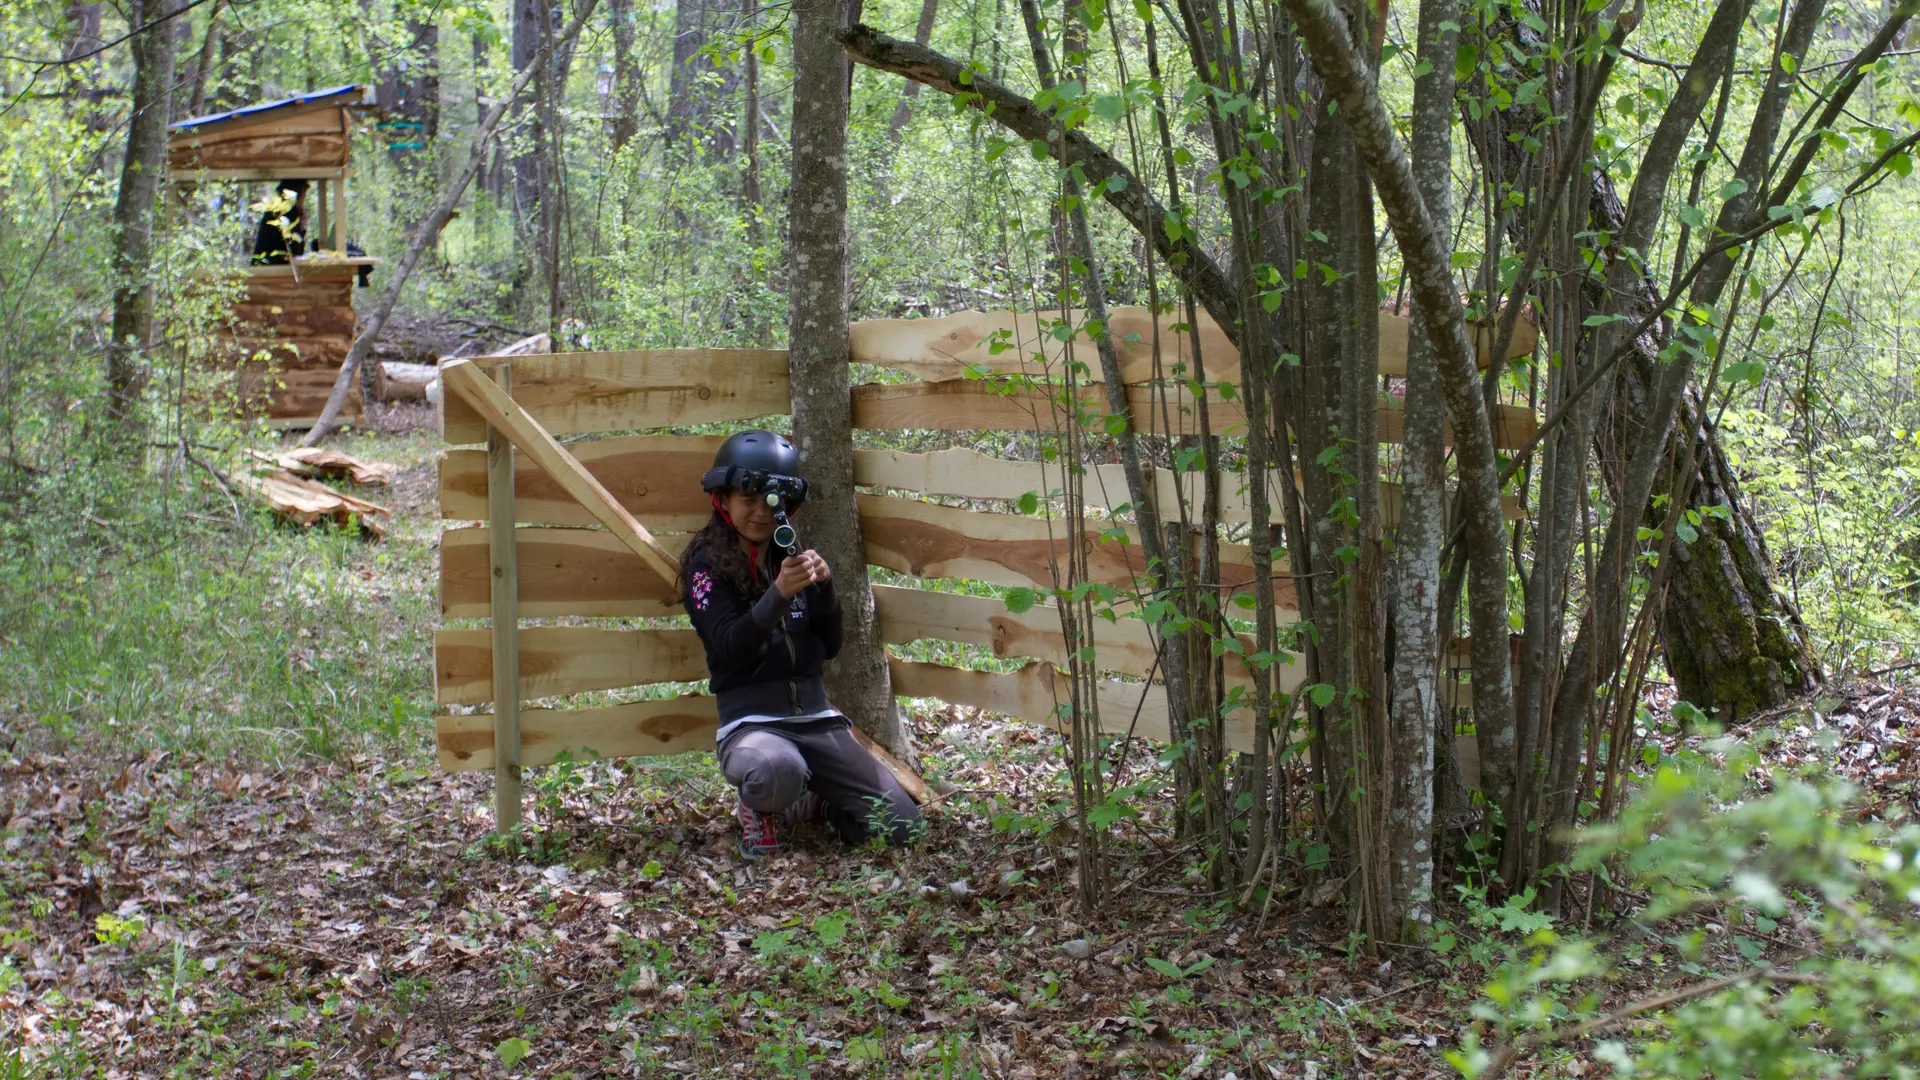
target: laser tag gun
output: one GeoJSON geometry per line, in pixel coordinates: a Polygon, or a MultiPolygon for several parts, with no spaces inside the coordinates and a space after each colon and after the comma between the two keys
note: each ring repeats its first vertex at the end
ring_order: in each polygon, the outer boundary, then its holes
{"type": "Polygon", "coordinates": [[[765,486],[765,499],[768,506],[772,508],[775,527],[772,536],[773,545],[781,552],[783,559],[797,556],[802,549],[796,531],[790,523],[787,511],[788,505],[796,506],[805,495],[805,482],[792,477],[778,476],[767,476],[765,486]]]}

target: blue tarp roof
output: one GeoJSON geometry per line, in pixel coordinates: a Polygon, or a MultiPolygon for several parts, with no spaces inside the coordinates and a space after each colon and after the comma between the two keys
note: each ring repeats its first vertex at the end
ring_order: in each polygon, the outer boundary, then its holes
{"type": "Polygon", "coordinates": [[[226,112],[190,118],[170,125],[170,130],[184,130],[238,118],[253,117],[291,106],[308,104],[346,95],[359,96],[364,88],[358,84],[348,84],[341,86],[312,92],[276,101],[254,104],[226,112]]]}

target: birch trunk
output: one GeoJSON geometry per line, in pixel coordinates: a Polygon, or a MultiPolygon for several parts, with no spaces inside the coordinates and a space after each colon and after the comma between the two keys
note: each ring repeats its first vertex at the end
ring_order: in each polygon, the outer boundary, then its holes
{"type": "MultiPolygon", "coordinates": [[[[1403,941],[1417,939],[1433,919],[1434,773],[1440,640],[1437,623],[1444,502],[1444,403],[1432,330],[1417,320],[1408,342],[1401,503],[1393,566],[1394,641],[1392,681],[1391,770],[1393,781],[1388,843],[1392,867],[1388,914],[1403,941]]],[[[1423,0],[1420,11],[1417,54],[1427,72],[1415,78],[1411,148],[1412,167],[1431,220],[1443,232],[1451,232],[1451,139],[1454,57],[1458,38],[1459,0],[1423,0]]]]}

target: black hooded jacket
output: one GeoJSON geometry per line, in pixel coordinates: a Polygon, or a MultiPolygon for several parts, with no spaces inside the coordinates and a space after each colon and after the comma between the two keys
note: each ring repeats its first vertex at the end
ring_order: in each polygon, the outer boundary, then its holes
{"type": "Polygon", "coordinates": [[[746,716],[799,717],[830,710],[822,677],[822,664],[838,655],[843,641],[842,611],[830,581],[813,584],[789,600],[771,585],[770,559],[762,555],[757,596],[748,596],[714,566],[710,553],[700,552],[688,565],[683,603],[706,650],[707,664],[722,726],[746,716]]]}

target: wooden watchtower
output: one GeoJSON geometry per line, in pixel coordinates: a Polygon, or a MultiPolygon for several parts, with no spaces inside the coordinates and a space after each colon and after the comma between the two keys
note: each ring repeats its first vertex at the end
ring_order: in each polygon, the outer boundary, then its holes
{"type": "MultiPolygon", "coordinates": [[[[309,427],[318,417],[352,343],[355,329],[353,291],[358,274],[381,260],[348,254],[348,189],[353,112],[370,108],[366,86],[346,85],[174,123],[170,130],[168,164],[175,184],[186,186],[213,183],[252,184],[293,180],[307,180],[306,250],[280,265],[248,265],[246,297],[236,304],[228,360],[236,372],[238,398],[247,410],[264,414],[275,428],[309,427]]],[[[357,385],[341,419],[358,418],[362,404],[357,385]]]]}

